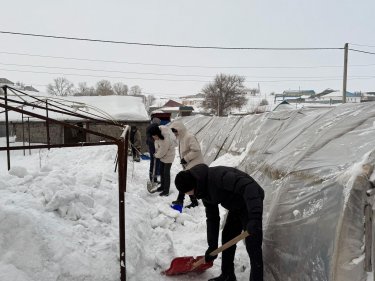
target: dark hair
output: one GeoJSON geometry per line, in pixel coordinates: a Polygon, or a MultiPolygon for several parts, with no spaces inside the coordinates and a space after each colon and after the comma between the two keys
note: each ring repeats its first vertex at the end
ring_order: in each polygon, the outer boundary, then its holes
{"type": "Polygon", "coordinates": [[[160,126],[153,126],[155,127],[151,127],[149,131],[149,134],[152,136],[157,136],[161,139],[164,140],[164,136],[163,136],[159,127],[160,126]]]}
{"type": "Polygon", "coordinates": [[[189,170],[185,170],[187,171],[182,171],[177,174],[175,178],[175,185],[178,190],[183,193],[189,192],[190,191],[196,188],[197,182],[195,178],[189,170]]]}

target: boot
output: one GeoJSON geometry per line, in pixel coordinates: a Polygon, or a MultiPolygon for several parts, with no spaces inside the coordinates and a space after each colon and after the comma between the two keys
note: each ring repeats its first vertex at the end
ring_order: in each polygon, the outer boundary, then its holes
{"type": "Polygon", "coordinates": [[[173,201],[172,204],[173,205],[178,205],[183,206],[183,201],[181,201],[177,199],[178,200],[173,201]]]}
{"type": "Polygon", "coordinates": [[[221,275],[215,278],[210,279],[207,281],[237,281],[236,277],[234,273],[230,274],[226,274],[222,273],[221,275]]]}
{"type": "Polygon", "coordinates": [[[193,200],[190,204],[185,207],[186,208],[193,208],[199,205],[199,204],[197,200],[193,200]]]}
{"type": "Polygon", "coordinates": [[[167,191],[163,191],[158,195],[161,196],[169,196],[169,192],[167,191]]]}

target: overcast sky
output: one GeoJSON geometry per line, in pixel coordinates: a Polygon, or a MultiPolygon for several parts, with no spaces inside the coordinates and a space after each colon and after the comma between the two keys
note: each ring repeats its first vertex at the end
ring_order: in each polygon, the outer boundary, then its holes
{"type": "MultiPolygon", "coordinates": [[[[375,0],[354,1],[342,0],[254,0],[237,0],[233,1],[213,0],[149,0],[123,1],[107,0],[32,0],[11,0],[1,4],[0,30],[4,31],[144,43],[203,46],[284,48],[316,48],[320,47],[343,48],[346,42],[351,48],[375,53],[375,22],[374,18],[375,0]]],[[[344,50],[288,51],[226,50],[173,48],[101,43],[0,34],[0,77],[33,85],[42,91],[54,78],[64,76],[76,85],[84,81],[93,87],[100,79],[107,79],[113,82],[122,82],[130,86],[139,85],[144,92],[164,96],[180,96],[198,93],[218,73],[245,75],[245,85],[250,88],[260,87],[262,92],[281,92],[285,90],[312,89],[318,92],[328,88],[342,90],[344,50]]],[[[375,91],[375,55],[349,51],[349,77],[347,90],[352,91],[375,91]]]]}

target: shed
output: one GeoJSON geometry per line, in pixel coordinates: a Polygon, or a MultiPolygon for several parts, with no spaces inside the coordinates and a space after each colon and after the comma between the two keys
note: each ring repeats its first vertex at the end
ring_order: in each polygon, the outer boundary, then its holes
{"type": "MultiPolygon", "coordinates": [[[[48,117],[58,120],[74,124],[80,127],[86,128],[116,137],[121,136],[121,127],[102,122],[100,120],[113,122],[113,124],[124,124],[138,127],[142,136],[142,151],[146,151],[146,128],[149,123],[149,117],[145,108],[142,98],[134,96],[82,96],[61,98],[63,97],[41,96],[37,95],[32,98],[27,96],[22,97],[29,102],[34,101],[33,98],[38,98],[44,105],[48,102],[50,108],[56,104],[73,112],[90,116],[100,121],[96,121],[65,115],[60,113],[49,111],[48,117]]],[[[10,134],[16,136],[16,141],[22,141],[34,143],[46,143],[47,139],[46,132],[46,123],[47,122],[11,111],[9,112],[10,134]]],[[[92,142],[101,141],[100,137],[92,135],[86,135],[81,131],[69,128],[56,124],[49,124],[50,144],[86,142],[92,142]]],[[[5,136],[5,114],[0,114],[0,136],[5,136]]],[[[31,112],[46,116],[46,111],[38,108],[25,107],[24,109],[31,112]]],[[[18,96],[10,95],[9,98],[16,100],[18,96]]]]}

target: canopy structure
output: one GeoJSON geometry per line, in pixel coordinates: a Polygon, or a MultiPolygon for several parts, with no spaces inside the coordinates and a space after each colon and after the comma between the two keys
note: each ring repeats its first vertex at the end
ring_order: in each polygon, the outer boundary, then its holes
{"type": "Polygon", "coordinates": [[[364,211],[367,200],[366,191],[372,188],[371,182],[375,176],[371,175],[375,161],[375,107],[373,102],[364,104],[347,104],[332,108],[306,109],[270,112],[265,114],[228,118],[197,116],[182,118],[189,131],[195,134],[200,142],[207,163],[218,162],[222,165],[236,166],[256,178],[266,192],[264,215],[264,244],[265,280],[272,281],[301,280],[328,281],[355,281],[366,280],[364,246],[365,242],[364,211]]]}

